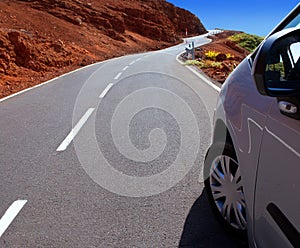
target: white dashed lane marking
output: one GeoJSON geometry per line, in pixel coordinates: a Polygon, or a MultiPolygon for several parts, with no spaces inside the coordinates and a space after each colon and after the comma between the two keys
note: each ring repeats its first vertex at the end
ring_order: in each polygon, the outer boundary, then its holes
{"type": "Polygon", "coordinates": [[[113,83],[108,84],[107,86],[100,95],[99,98],[104,98],[105,96],[112,87],[113,85],[113,83]]]}
{"type": "Polygon", "coordinates": [[[24,206],[27,202],[27,200],[17,200],[12,203],[12,204],[6,211],[0,220],[0,237],[1,237],[12,222],[24,206]]]}
{"type": "Polygon", "coordinates": [[[62,152],[60,151],[65,151],[69,145],[76,136],[80,130],[86,122],[95,109],[93,108],[91,108],[87,110],[87,111],[84,115],[79,121],[76,125],[71,131],[65,139],[57,149],[56,151],[62,152]]]}
{"type": "Polygon", "coordinates": [[[118,72],[118,75],[113,79],[117,80],[121,77],[122,73],[121,71],[119,74],[118,72]]]}

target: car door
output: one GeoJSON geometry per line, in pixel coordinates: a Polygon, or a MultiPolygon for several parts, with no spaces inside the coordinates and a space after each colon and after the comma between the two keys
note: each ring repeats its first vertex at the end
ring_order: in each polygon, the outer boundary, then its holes
{"type": "Polygon", "coordinates": [[[300,215],[300,121],[283,115],[280,112],[276,103],[272,107],[264,131],[258,168],[255,203],[255,232],[256,242],[259,247],[299,247],[300,215]],[[296,242],[299,246],[295,246],[296,242]]]}
{"type": "MultiPolygon", "coordinates": [[[[300,101],[300,95],[283,98],[277,98],[271,108],[264,128],[257,174],[257,180],[255,192],[255,222],[254,226],[255,240],[258,247],[300,247],[300,143],[300,120],[291,117],[289,113],[299,109],[299,104],[295,105],[289,100],[300,101]]],[[[269,74],[276,75],[281,78],[283,82],[292,77],[295,84],[300,84],[300,67],[296,68],[300,62],[300,40],[291,42],[287,42],[288,46],[273,58],[276,64],[269,74]],[[277,55],[279,59],[274,59],[277,55]],[[273,70],[277,70],[275,74],[273,70]]]]}

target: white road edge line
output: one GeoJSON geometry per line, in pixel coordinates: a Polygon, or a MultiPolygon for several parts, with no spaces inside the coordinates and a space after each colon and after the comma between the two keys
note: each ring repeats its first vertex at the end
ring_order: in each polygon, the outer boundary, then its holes
{"type": "Polygon", "coordinates": [[[122,71],[126,71],[129,67],[130,66],[127,66],[123,68],[122,71]]]}
{"type": "Polygon", "coordinates": [[[0,238],[6,230],[18,214],[27,202],[27,200],[17,200],[12,203],[12,204],[6,211],[0,220],[0,238]]]}
{"type": "Polygon", "coordinates": [[[202,169],[199,175],[198,182],[200,183],[204,183],[205,180],[204,179],[203,171],[202,169]]]}
{"type": "Polygon", "coordinates": [[[115,58],[108,60],[100,62],[99,62],[85,66],[86,67],[79,68],[75,70],[69,72],[59,76],[51,79],[47,81],[40,84],[38,84],[29,88],[23,90],[15,93],[6,97],[0,99],[0,102],[2,102],[9,99],[22,94],[33,89],[43,86],[63,77],[71,74],[88,68],[94,66],[102,64],[106,62],[112,61],[117,59],[119,58],[115,58]]]}
{"type": "Polygon", "coordinates": [[[112,87],[113,85],[113,83],[109,83],[107,86],[100,95],[99,98],[104,98],[105,96],[112,87]]]}
{"type": "Polygon", "coordinates": [[[193,68],[189,66],[187,68],[191,71],[206,83],[217,91],[220,92],[221,88],[217,86],[210,81],[198,72],[193,68]]]}
{"type": "Polygon", "coordinates": [[[61,144],[57,149],[56,151],[61,152],[61,151],[65,151],[69,145],[76,136],[85,123],[88,119],[95,109],[96,108],[89,108],[82,118],[79,121],[71,131],[61,144]]]}
{"type": "Polygon", "coordinates": [[[118,80],[122,74],[122,72],[121,72],[113,79],[118,80]]]}
{"type": "MultiPolygon", "coordinates": [[[[205,77],[198,72],[196,70],[189,66],[186,66],[186,68],[190,70],[192,72],[203,81],[207,84],[213,88],[217,91],[220,92],[221,88],[217,86],[210,81],[205,77]]],[[[178,62],[183,65],[185,64],[183,62],[179,60],[179,56],[182,54],[178,54],[176,58],[177,62],[178,62]]]]}
{"type": "MultiPolygon", "coordinates": [[[[20,91],[3,98],[0,98],[0,103],[4,101],[14,97],[22,94],[33,89],[40,87],[55,81],[56,80],[69,75],[76,72],[87,69],[87,68],[95,66],[109,62],[123,58],[131,56],[135,56],[133,55],[125,55],[127,56],[123,56],[114,58],[99,62],[88,65],[77,69],[64,74],[51,79],[47,81],[42,83],[20,91]]],[[[135,61],[134,62],[135,64],[135,61]]]]}

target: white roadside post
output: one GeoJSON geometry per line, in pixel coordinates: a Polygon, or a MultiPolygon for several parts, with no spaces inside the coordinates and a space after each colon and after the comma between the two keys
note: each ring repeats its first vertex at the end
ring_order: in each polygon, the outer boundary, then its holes
{"type": "Polygon", "coordinates": [[[186,49],[187,57],[190,53],[192,57],[192,60],[195,60],[195,49],[194,40],[191,44],[190,42],[186,47],[185,45],[185,51],[186,49]]]}

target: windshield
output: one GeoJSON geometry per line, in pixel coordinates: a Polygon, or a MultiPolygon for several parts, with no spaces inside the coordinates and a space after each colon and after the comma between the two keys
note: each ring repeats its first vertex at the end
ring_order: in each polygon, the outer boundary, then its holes
{"type": "Polygon", "coordinates": [[[290,21],[288,25],[286,25],[284,29],[298,27],[300,27],[300,14],[299,14],[295,17],[297,18],[294,18],[291,22],[290,21]]]}

